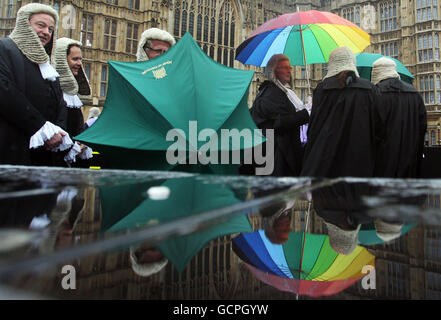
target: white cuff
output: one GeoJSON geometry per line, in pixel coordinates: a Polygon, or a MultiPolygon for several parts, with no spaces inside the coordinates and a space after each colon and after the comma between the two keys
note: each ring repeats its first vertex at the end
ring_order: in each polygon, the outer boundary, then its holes
{"type": "Polygon", "coordinates": [[[59,77],[59,74],[53,66],[48,61],[45,63],[39,64],[39,68],[43,79],[53,81],[51,82],[56,81],[57,77],[59,77]]]}
{"type": "Polygon", "coordinates": [[[89,159],[93,157],[93,153],[91,152],[93,152],[91,148],[86,146],[86,147],[82,153],[80,154],[80,158],[84,160],[89,159]]]}
{"type": "Polygon", "coordinates": [[[76,195],[78,194],[78,190],[75,188],[71,187],[67,187],[67,188],[60,192],[57,197],[57,203],[64,202],[71,202],[76,195]]]}
{"type": "Polygon", "coordinates": [[[83,104],[77,95],[72,95],[65,93],[63,93],[63,97],[66,103],[69,108],[80,108],[83,104]]]}
{"type": "Polygon", "coordinates": [[[71,163],[76,161],[76,157],[80,152],[81,154],[81,148],[77,142],[75,142],[73,146],[66,156],[64,158],[65,161],[71,163]]]}
{"type": "Polygon", "coordinates": [[[67,134],[62,137],[62,144],[55,148],[50,151],[62,151],[67,149],[71,147],[73,143],[68,134],[64,130],[48,121],[46,123],[31,137],[29,147],[30,149],[34,148],[38,148],[44,145],[44,142],[51,139],[54,135],[61,132],[67,134]]]}

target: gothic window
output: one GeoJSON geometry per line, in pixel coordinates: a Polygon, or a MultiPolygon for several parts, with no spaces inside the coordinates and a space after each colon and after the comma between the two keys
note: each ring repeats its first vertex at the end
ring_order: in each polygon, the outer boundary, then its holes
{"type": "Polygon", "coordinates": [[[192,12],[190,12],[189,19],[189,28],[188,30],[193,37],[194,34],[194,13],[192,12]]]}
{"type": "Polygon", "coordinates": [[[174,26],[174,33],[177,37],[179,34],[180,17],[180,11],[179,9],[175,9],[174,26]]]}
{"type": "Polygon", "coordinates": [[[213,43],[215,42],[215,18],[213,17],[211,18],[210,29],[210,42],[213,43]]]}
{"type": "Polygon", "coordinates": [[[439,61],[439,42],[438,33],[433,34],[429,33],[430,34],[422,35],[418,36],[418,62],[422,62],[439,61]]]}
{"type": "Polygon", "coordinates": [[[7,15],[8,18],[12,17],[13,7],[13,0],[9,0],[7,15]]]}
{"type": "Polygon", "coordinates": [[[187,12],[185,9],[182,13],[181,28],[181,34],[179,35],[183,36],[187,30],[187,12]]]}
{"type": "Polygon", "coordinates": [[[230,47],[234,47],[235,33],[235,23],[233,22],[231,23],[230,38],[230,47]]]}
{"type": "Polygon", "coordinates": [[[129,7],[130,9],[134,9],[139,10],[139,8],[140,0],[129,0],[129,7]]]}
{"type": "Polygon", "coordinates": [[[104,97],[106,96],[107,82],[107,65],[102,65],[101,74],[100,92],[100,96],[102,97],[104,97]]]}
{"type": "Polygon", "coordinates": [[[83,14],[81,26],[81,32],[80,41],[84,47],[90,47],[92,46],[93,38],[94,18],[94,16],[86,14],[83,14]]]}
{"type": "Polygon", "coordinates": [[[204,35],[203,40],[204,42],[208,42],[208,38],[209,24],[208,16],[205,16],[204,19],[204,35]]]}
{"type": "Polygon", "coordinates": [[[138,34],[139,26],[136,24],[128,23],[127,25],[126,44],[126,52],[129,53],[136,54],[138,42],[138,34]]]}
{"type": "Polygon", "coordinates": [[[196,38],[199,42],[201,40],[202,34],[202,17],[199,13],[197,20],[197,36],[196,38]]]}
{"type": "Polygon", "coordinates": [[[117,27],[117,20],[105,18],[104,33],[104,44],[103,48],[106,50],[116,50],[117,27]]]}
{"type": "Polygon", "coordinates": [[[381,32],[386,32],[398,29],[397,11],[397,7],[398,7],[397,1],[387,1],[380,4],[380,24],[381,32]]]}
{"type": "Polygon", "coordinates": [[[236,14],[232,0],[226,0],[222,1],[222,6],[216,11],[217,0],[175,0],[172,9],[174,13],[173,25],[172,29],[174,34],[178,39],[186,33],[188,24],[188,31],[190,31],[201,48],[211,57],[217,61],[226,65],[232,66],[234,61],[234,48],[237,46],[235,34],[236,30],[236,14]]]}
{"type": "Polygon", "coordinates": [[[416,4],[417,12],[417,22],[421,22],[430,20],[434,19],[438,19],[437,6],[437,1],[435,0],[432,1],[428,0],[429,1],[421,0],[417,0],[416,4]]]}
{"type": "Polygon", "coordinates": [[[217,62],[222,63],[222,49],[219,47],[217,51],[217,62]]]}
{"type": "Polygon", "coordinates": [[[218,22],[218,41],[217,41],[220,46],[222,43],[223,26],[223,21],[220,19],[218,22]]]}
{"type": "Polygon", "coordinates": [[[230,62],[229,66],[231,67],[235,66],[234,65],[235,50],[234,49],[230,49],[230,62]]]}

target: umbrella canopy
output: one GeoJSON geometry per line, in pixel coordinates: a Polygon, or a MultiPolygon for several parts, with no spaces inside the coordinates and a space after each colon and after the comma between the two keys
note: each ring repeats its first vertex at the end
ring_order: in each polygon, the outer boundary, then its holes
{"type": "Polygon", "coordinates": [[[349,255],[341,255],[334,251],[330,245],[328,236],[301,232],[292,232],[287,242],[282,245],[272,244],[266,237],[263,230],[250,233],[243,233],[233,239],[233,251],[249,266],[251,271],[261,280],[282,290],[304,295],[316,296],[332,294],[342,290],[357,281],[363,276],[362,270],[365,265],[374,265],[375,257],[360,245],[349,255]]]}
{"type": "Polygon", "coordinates": [[[348,47],[355,53],[362,52],[366,47],[370,45],[370,35],[349,21],[329,12],[324,12],[313,10],[310,11],[298,12],[282,15],[274,19],[268,21],[256,29],[238,48],[236,52],[236,59],[244,64],[248,64],[262,67],[266,66],[269,59],[275,54],[283,53],[289,57],[292,65],[302,65],[328,62],[330,53],[336,48],[344,46],[348,47]]]}
{"type": "Polygon", "coordinates": [[[394,61],[397,66],[397,70],[402,80],[408,83],[412,84],[414,77],[402,63],[397,59],[379,54],[371,53],[361,53],[356,55],[357,69],[361,77],[366,79],[371,80],[372,69],[374,62],[381,58],[385,57],[390,59],[394,61]]]}
{"type": "MultiPolygon", "coordinates": [[[[89,145],[102,154],[107,164],[113,168],[169,170],[177,165],[171,164],[166,160],[166,151],[173,145],[177,150],[197,152],[209,141],[215,142],[209,151],[225,150],[230,151],[253,147],[253,142],[242,140],[235,144],[230,141],[223,145],[219,142],[222,135],[222,129],[257,129],[249,113],[247,103],[249,86],[253,76],[253,71],[239,70],[227,67],[215,62],[202,51],[188,32],[177,44],[163,54],[154,59],[141,62],[127,62],[109,61],[109,80],[107,97],[102,114],[92,126],[75,138],[89,145]],[[167,139],[167,134],[173,129],[177,130],[177,136],[167,139]],[[208,129],[212,130],[207,133],[200,139],[201,131],[208,129]]],[[[189,161],[187,156],[186,164],[194,164],[189,161]]]]}
{"type": "MultiPolygon", "coordinates": [[[[358,243],[364,245],[370,245],[381,244],[385,243],[385,241],[378,237],[375,228],[374,223],[369,223],[371,224],[362,224],[362,225],[359,232],[358,239],[358,243]]],[[[416,224],[404,224],[402,227],[401,232],[401,236],[404,236],[405,234],[416,226],[416,224]]]]}
{"type": "MultiPolygon", "coordinates": [[[[162,224],[200,213],[236,204],[245,198],[245,194],[236,193],[229,189],[216,184],[208,184],[204,183],[196,177],[180,178],[164,181],[158,180],[154,182],[144,183],[128,186],[106,187],[100,188],[103,217],[101,230],[107,233],[140,228],[153,225],[162,224]],[[147,198],[146,192],[151,186],[167,186],[171,192],[167,200],[153,200],[147,198]],[[121,195],[131,195],[122,201],[121,195]]],[[[189,261],[210,241],[221,236],[242,232],[251,232],[252,228],[245,215],[230,219],[211,227],[183,236],[171,238],[157,245],[162,254],[169,259],[179,272],[184,270],[189,261]]]]}

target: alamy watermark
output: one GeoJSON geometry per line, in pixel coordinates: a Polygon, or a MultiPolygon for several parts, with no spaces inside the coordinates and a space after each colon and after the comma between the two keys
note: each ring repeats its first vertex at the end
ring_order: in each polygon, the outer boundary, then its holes
{"type": "Polygon", "coordinates": [[[365,30],[370,30],[375,29],[376,25],[376,11],[374,6],[370,5],[364,5],[362,11],[362,17],[360,27],[365,30]]]}
{"type": "Polygon", "coordinates": [[[61,10],[62,18],[62,26],[65,30],[76,29],[76,12],[75,8],[71,5],[64,5],[61,10]]]}
{"type": "Polygon", "coordinates": [[[376,288],[376,271],[374,266],[370,265],[365,265],[362,269],[362,273],[364,274],[368,273],[367,275],[362,278],[362,280],[361,285],[364,290],[375,290],[376,288]]]}
{"type": "Polygon", "coordinates": [[[166,154],[167,162],[172,165],[181,164],[181,165],[192,164],[212,165],[223,164],[253,164],[257,165],[255,169],[255,175],[270,175],[274,169],[274,129],[267,129],[264,136],[261,129],[253,129],[245,128],[239,131],[238,129],[220,129],[219,133],[213,129],[209,128],[205,128],[199,131],[197,121],[189,121],[188,132],[188,137],[184,130],[180,129],[173,129],[169,130],[166,136],[166,140],[175,142],[168,147],[166,154]],[[265,142],[265,146],[263,149],[263,142],[265,142]],[[203,144],[198,148],[201,143],[203,144]]]}
{"type": "Polygon", "coordinates": [[[61,283],[61,287],[65,290],[75,290],[76,288],[76,270],[74,266],[70,265],[64,265],[62,268],[61,273],[66,275],[62,277],[61,283]]]}

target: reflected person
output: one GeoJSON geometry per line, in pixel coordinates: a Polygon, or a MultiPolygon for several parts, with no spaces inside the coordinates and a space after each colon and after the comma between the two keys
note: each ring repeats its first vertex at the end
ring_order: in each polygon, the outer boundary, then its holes
{"type": "Polygon", "coordinates": [[[158,248],[149,245],[143,244],[136,247],[130,247],[130,261],[131,267],[135,274],[142,277],[146,277],[151,276],[159,272],[167,265],[168,261],[160,251],[158,248]]]}

